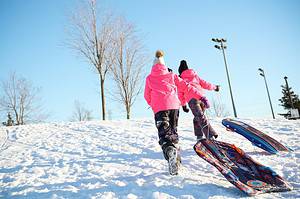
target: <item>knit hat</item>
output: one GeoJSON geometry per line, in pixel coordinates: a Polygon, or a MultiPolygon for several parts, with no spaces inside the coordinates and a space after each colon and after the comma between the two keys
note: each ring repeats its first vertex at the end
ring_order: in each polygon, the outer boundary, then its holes
{"type": "Polygon", "coordinates": [[[187,70],[188,68],[187,62],[185,60],[181,60],[180,65],[178,69],[179,75],[181,75],[183,71],[187,70]]]}
{"type": "Polygon", "coordinates": [[[164,54],[163,51],[159,50],[157,50],[155,54],[155,58],[153,62],[154,66],[156,64],[160,64],[165,65],[164,58],[163,59],[164,54]]]}

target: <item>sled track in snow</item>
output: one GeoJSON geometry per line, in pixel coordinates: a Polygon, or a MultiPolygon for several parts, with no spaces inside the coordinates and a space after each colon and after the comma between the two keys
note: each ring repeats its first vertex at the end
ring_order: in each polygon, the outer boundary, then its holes
{"type": "Polygon", "coordinates": [[[6,136],[3,142],[0,146],[0,152],[1,152],[5,149],[3,148],[6,143],[8,139],[8,136],[9,132],[10,131],[6,130],[5,131],[6,136]]]}

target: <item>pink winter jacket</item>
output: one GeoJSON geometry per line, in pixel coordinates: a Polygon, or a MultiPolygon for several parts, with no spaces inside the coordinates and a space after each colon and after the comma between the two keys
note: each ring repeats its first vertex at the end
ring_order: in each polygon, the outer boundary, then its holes
{"type": "Polygon", "coordinates": [[[146,81],[144,93],[144,97],[145,99],[152,109],[154,113],[165,110],[175,109],[179,109],[182,104],[183,106],[183,99],[180,99],[178,92],[180,92],[184,95],[188,95],[200,99],[201,95],[195,88],[191,86],[175,74],[171,72],[168,72],[167,66],[160,64],[155,64],[152,68],[151,73],[147,76],[146,81]]]}
{"type": "MultiPolygon", "coordinates": [[[[179,76],[183,79],[188,83],[195,88],[200,92],[201,96],[204,96],[205,92],[205,90],[203,89],[210,90],[215,90],[216,88],[216,86],[200,78],[197,74],[193,69],[188,69],[184,71],[183,71],[181,75],[179,76]]],[[[183,92],[179,92],[179,98],[181,98],[183,103],[184,104],[185,104],[195,97],[188,95],[183,92]]]]}

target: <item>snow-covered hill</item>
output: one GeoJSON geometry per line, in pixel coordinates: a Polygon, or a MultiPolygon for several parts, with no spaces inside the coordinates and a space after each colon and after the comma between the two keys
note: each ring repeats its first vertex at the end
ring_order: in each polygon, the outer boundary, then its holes
{"type": "MultiPolygon", "coordinates": [[[[170,176],[164,159],[157,141],[157,132],[152,119],[121,121],[98,121],[75,123],[40,124],[0,128],[0,198],[129,198],[133,199],[138,198],[236,198],[247,197],[231,184],[213,167],[197,156],[192,148],[195,143],[195,138],[193,134],[192,119],[180,119],[178,131],[181,138],[180,143],[183,166],[178,176],[170,176]]],[[[226,130],[221,123],[221,119],[212,119],[211,124],[219,133],[219,140],[235,144],[251,155],[257,161],[269,166],[282,176],[294,187],[293,191],[281,193],[263,194],[256,198],[300,198],[300,121],[291,121],[280,119],[272,120],[266,119],[257,121],[252,119],[242,119],[247,123],[256,127],[294,150],[293,152],[269,155],[260,149],[251,145],[249,141],[237,134],[226,130]]]]}

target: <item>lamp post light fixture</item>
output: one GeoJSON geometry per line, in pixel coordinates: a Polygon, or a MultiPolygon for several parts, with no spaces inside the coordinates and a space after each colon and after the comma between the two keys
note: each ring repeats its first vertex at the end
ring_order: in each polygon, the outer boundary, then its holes
{"type": "Polygon", "coordinates": [[[272,114],[273,119],[275,119],[275,117],[272,105],[270,96],[268,87],[265,74],[264,70],[262,68],[258,68],[258,69],[260,72],[260,74],[264,79],[265,84],[268,96],[270,106],[272,114]]]}
{"type": "Polygon", "coordinates": [[[292,109],[294,109],[294,107],[291,96],[289,89],[288,83],[287,79],[289,78],[286,76],[284,77],[286,84],[286,86],[288,93],[290,104],[292,109]]]}
{"type": "Polygon", "coordinates": [[[220,38],[212,38],[212,41],[217,43],[219,44],[214,45],[214,47],[220,50],[222,50],[223,57],[225,65],[226,72],[227,76],[227,79],[229,86],[230,93],[231,99],[234,115],[236,118],[237,116],[237,114],[234,102],[232,91],[229,75],[229,74],[226,58],[225,52],[224,48],[225,49],[228,47],[224,44],[228,41],[226,39],[220,38]]]}

